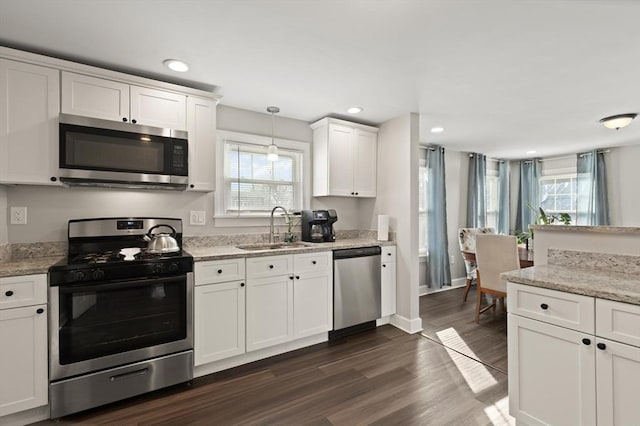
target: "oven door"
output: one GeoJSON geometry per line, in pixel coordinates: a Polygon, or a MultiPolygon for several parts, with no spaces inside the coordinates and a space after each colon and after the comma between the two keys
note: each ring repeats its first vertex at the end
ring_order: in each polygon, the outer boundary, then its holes
{"type": "Polygon", "coordinates": [[[187,350],[193,349],[192,313],[193,273],[176,276],[96,284],[66,285],[49,288],[50,312],[50,380],[55,380],[187,350]]]}

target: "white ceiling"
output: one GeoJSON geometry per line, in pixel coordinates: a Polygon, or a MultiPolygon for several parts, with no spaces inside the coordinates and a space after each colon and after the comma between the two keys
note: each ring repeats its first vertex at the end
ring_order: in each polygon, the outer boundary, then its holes
{"type": "Polygon", "coordinates": [[[202,87],[217,87],[224,96],[222,104],[263,112],[268,105],[278,105],[283,116],[311,121],[330,115],[347,117],[346,108],[355,104],[364,108],[357,120],[376,124],[412,111],[420,114],[421,140],[458,150],[481,152],[494,157],[526,158],[526,151],[536,150],[536,156],[556,155],[601,147],[640,143],[640,119],[620,131],[604,129],[597,121],[607,115],[640,111],[640,2],[611,0],[482,0],[295,0],[0,0],[0,44],[41,52],[131,72],[157,76],[174,82],[184,78],[202,87]],[[181,58],[191,65],[189,73],[179,75],[162,67],[162,59],[181,58]],[[446,131],[436,135],[428,132],[434,125],[442,125],[446,131]]]}

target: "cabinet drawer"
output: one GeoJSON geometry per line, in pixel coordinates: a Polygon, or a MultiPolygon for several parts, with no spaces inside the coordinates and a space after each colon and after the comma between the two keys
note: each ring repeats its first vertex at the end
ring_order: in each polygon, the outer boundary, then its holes
{"type": "Polygon", "coordinates": [[[384,263],[395,262],[396,258],[396,247],[394,246],[385,246],[381,247],[381,262],[384,263]]]}
{"type": "Polygon", "coordinates": [[[195,285],[199,285],[224,282],[242,280],[245,276],[245,258],[236,258],[234,259],[229,259],[212,261],[196,262],[194,268],[194,273],[195,285]]]}
{"type": "Polygon", "coordinates": [[[586,333],[594,334],[595,328],[594,316],[595,312],[594,298],[591,297],[508,282],[507,287],[507,294],[508,312],[518,315],[557,325],[586,333]]]}
{"type": "Polygon", "coordinates": [[[602,337],[640,347],[640,306],[624,303],[600,299],[596,299],[596,335],[602,337]]]}
{"type": "Polygon", "coordinates": [[[47,303],[47,280],[46,275],[42,274],[32,275],[0,278],[0,309],[20,307],[47,303]]]}
{"type": "Polygon", "coordinates": [[[272,256],[252,258],[247,259],[247,278],[256,278],[269,277],[281,275],[292,274],[293,272],[293,255],[282,255],[280,256],[272,256]]]}
{"type": "Polygon", "coordinates": [[[311,253],[294,255],[294,267],[296,274],[318,271],[328,271],[332,269],[332,251],[327,252],[311,253]]]}

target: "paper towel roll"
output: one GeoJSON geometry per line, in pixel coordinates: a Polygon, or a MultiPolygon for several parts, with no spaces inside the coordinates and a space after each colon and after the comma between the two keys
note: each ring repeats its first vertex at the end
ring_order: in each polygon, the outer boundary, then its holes
{"type": "Polygon", "coordinates": [[[387,215],[378,215],[378,240],[381,241],[388,241],[389,239],[389,216],[387,215]]]}

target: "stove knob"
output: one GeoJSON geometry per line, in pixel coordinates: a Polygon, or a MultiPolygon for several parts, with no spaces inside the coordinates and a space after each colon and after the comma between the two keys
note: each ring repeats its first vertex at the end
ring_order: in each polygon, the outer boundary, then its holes
{"type": "Polygon", "coordinates": [[[92,278],[95,280],[99,280],[104,278],[105,274],[103,270],[101,269],[96,269],[92,271],[92,278]]]}
{"type": "Polygon", "coordinates": [[[179,265],[176,263],[171,263],[168,268],[169,272],[178,272],[179,270],[179,265]]]}
{"type": "Polygon", "coordinates": [[[80,281],[84,280],[86,275],[84,271],[76,271],[73,276],[73,280],[76,281],[80,281]]]}

